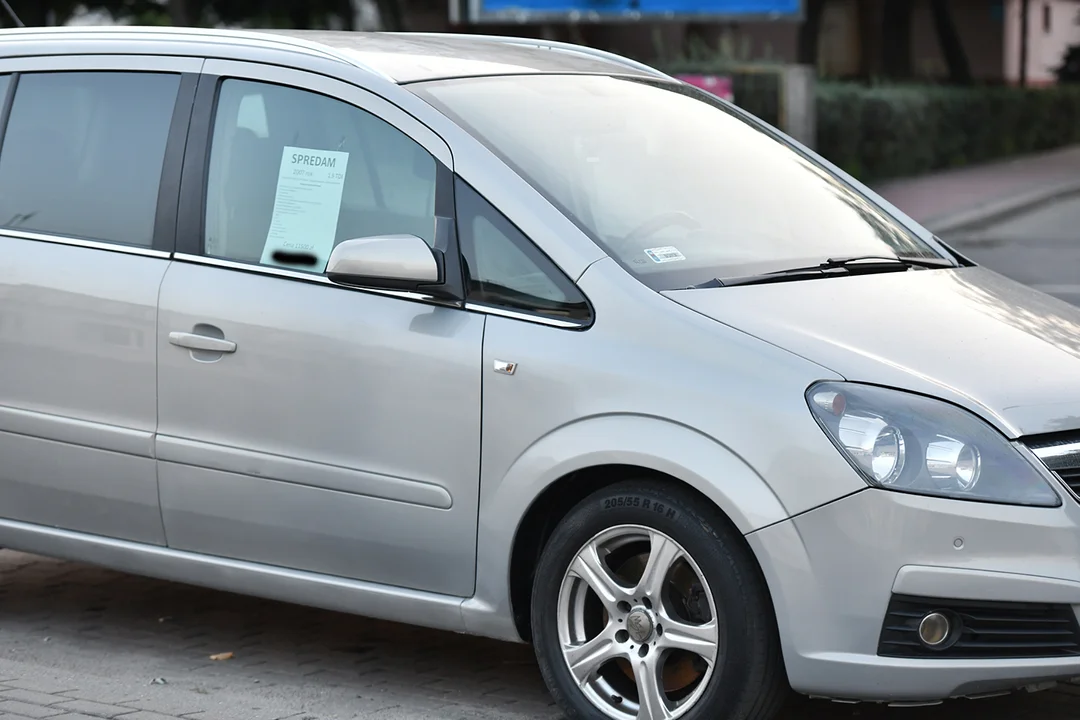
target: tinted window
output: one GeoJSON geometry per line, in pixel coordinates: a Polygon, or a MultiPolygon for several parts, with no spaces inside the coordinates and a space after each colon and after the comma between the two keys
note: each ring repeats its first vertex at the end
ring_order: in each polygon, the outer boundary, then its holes
{"type": "Polygon", "coordinates": [[[655,289],[673,289],[724,277],[770,271],[819,262],[827,258],[862,254],[936,256],[936,251],[822,167],[729,110],[719,99],[685,85],[597,76],[535,75],[466,78],[410,85],[410,89],[440,109],[492,149],[634,275],[655,289]]]}
{"type": "Polygon", "coordinates": [[[455,191],[460,242],[468,279],[468,298],[470,302],[487,304],[569,320],[586,321],[591,315],[586,301],[573,283],[560,272],[554,264],[505,217],[463,181],[458,181],[455,191]]]}
{"type": "Polygon", "coordinates": [[[333,247],[344,240],[377,235],[412,234],[434,244],[436,167],[434,158],[417,143],[384,121],[353,106],[315,93],[281,86],[230,79],[221,86],[211,152],[204,248],[206,254],[229,259],[322,272],[333,247]],[[315,265],[301,266],[279,252],[314,255],[315,265]]]}
{"type": "Polygon", "coordinates": [[[0,158],[0,222],[7,228],[145,246],[151,246],[162,165],[180,78],[174,74],[101,72],[30,73],[20,76],[0,158]]]}

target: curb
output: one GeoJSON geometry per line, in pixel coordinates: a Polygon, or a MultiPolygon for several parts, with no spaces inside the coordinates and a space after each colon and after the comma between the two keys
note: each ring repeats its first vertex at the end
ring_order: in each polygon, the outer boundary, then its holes
{"type": "Polygon", "coordinates": [[[991,201],[963,211],[929,219],[921,224],[932,232],[941,235],[975,227],[1032,209],[1040,205],[1065,196],[1080,193],[1080,178],[1074,178],[1059,184],[1040,188],[1026,193],[998,200],[991,201]]]}

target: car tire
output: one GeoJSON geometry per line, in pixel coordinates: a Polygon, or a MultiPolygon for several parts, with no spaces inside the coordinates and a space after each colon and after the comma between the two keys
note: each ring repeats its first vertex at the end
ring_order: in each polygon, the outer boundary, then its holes
{"type": "Polygon", "coordinates": [[[531,607],[532,642],[543,678],[552,696],[568,718],[592,720],[675,718],[682,720],[772,720],[790,695],[770,596],[758,566],[736,527],[715,507],[687,489],[651,479],[623,481],[597,491],[580,502],[559,522],[543,551],[535,573],[531,607]]]}

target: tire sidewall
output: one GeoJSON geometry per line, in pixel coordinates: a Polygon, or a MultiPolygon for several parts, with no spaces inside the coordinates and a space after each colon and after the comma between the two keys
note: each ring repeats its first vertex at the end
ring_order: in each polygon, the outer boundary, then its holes
{"type": "Polygon", "coordinates": [[[590,495],[569,513],[550,538],[539,563],[533,589],[532,614],[533,642],[541,672],[555,698],[571,718],[605,718],[609,717],[591,703],[574,681],[561,651],[558,630],[558,601],[565,573],[581,548],[600,532],[618,525],[637,525],[661,531],[677,542],[692,558],[705,577],[716,611],[720,642],[718,661],[705,691],[690,711],[680,718],[687,720],[720,720],[734,713],[745,693],[753,656],[765,653],[752,629],[761,625],[761,612],[745,560],[735,555],[744,549],[735,545],[731,529],[716,522],[711,523],[693,509],[694,501],[644,483],[621,483],[590,495]]]}

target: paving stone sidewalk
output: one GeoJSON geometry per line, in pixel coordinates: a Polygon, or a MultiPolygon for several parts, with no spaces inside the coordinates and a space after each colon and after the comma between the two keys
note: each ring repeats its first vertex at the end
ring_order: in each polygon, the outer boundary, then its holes
{"type": "Polygon", "coordinates": [[[933,230],[954,229],[961,223],[976,223],[997,215],[1024,209],[1063,193],[1080,191],[1080,145],[1040,153],[1027,155],[996,162],[934,173],[919,177],[894,180],[875,185],[874,189],[912,218],[933,230]]]}
{"type": "MultiPolygon", "coordinates": [[[[132,576],[82,565],[0,550],[0,720],[118,718],[129,720],[556,720],[561,717],[542,684],[530,648],[345,615],[132,576]],[[210,656],[232,652],[231,659],[215,661],[210,656]]],[[[1056,690],[913,709],[795,700],[782,720],[960,720],[975,712],[983,720],[1074,720],[1080,716],[1080,687],[1060,686],[1056,690]]]]}

